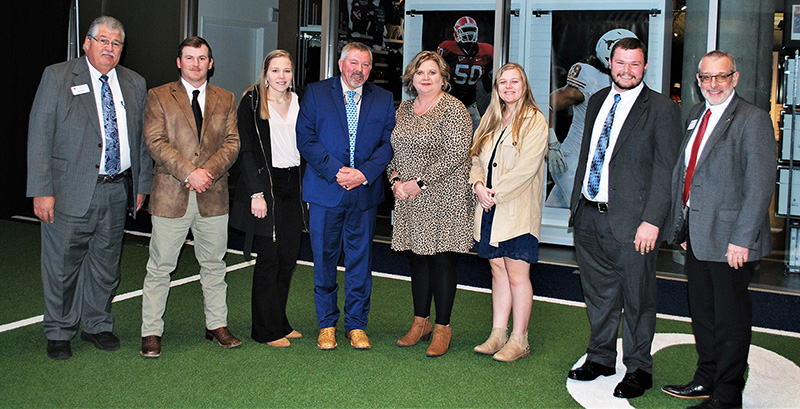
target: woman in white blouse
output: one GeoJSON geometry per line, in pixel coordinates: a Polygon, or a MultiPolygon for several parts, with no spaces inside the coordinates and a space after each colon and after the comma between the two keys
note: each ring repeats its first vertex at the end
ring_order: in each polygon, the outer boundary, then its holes
{"type": "Polygon", "coordinates": [[[299,253],[305,208],[301,200],[301,158],[296,145],[295,126],[299,110],[298,97],[293,90],[294,67],[289,52],[275,49],[265,57],[259,82],[245,92],[238,109],[238,126],[241,142],[239,161],[241,174],[230,216],[230,226],[246,233],[244,253],[248,260],[253,249],[257,254],[252,287],[252,339],[274,347],[289,347],[291,338],[301,338],[301,334],[290,326],[285,312],[291,278],[299,253]]]}

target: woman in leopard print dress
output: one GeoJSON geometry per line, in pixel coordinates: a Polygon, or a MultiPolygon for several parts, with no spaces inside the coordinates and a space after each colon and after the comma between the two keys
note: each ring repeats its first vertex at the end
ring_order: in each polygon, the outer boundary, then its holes
{"type": "Polygon", "coordinates": [[[444,91],[449,85],[449,71],[443,59],[436,52],[423,51],[414,58],[405,70],[403,82],[407,90],[416,98],[402,102],[396,114],[397,124],[390,138],[395,156],[389,165],[387,171],[396,201],[392,242],[392,250],[407,252],[411,266],[412,292],[414,304],[414,321],[407,335],[397,341],[397,346],[413,346],[422,338],[427,339],[432,331],[434,339],[427,351],[427,356],[440,356],[448,351],[451,336],[449,323],[457,285],[456,265],[459,253],[467,253],[473,246],[471,233],[473,217],[474,197],[468,183],[470,164],[469,151],[472,138],[472,127],[469,113],[460,101],[444,91]],[[435,328],[431,329],[430,312],[432,297],[436,306],[435,328]]]}

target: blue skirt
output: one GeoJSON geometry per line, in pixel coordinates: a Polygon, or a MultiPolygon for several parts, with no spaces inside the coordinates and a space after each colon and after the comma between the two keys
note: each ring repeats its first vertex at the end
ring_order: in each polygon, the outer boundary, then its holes
{"type": "Polygon", "coordinates": [[[538,241],[535,236],[528,233],[499,243],[498,247],[490,246],[490,239],[491,229],[495,212],[496,206],[493,206],[490,211],[482,213],[480,241],[475,243],[479,256],[483,258],[489,259],[505,257],[512,259],[524,261],[530,264],[538,263],[538,241]]]}

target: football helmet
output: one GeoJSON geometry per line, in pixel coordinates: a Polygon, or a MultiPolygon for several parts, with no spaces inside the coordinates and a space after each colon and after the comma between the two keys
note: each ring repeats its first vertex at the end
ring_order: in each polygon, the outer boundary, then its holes
{"type": "Polygon", "coordinates": [[[620,39],[630,37],[637,38],[637,36],[632,32],[626,29],[617,28],[607,32],[601,36],[596,45],[595,52],[597,57],[607,69],[609,68],[611,51],[615,43],[620,39]]]}
{"type": "Polygon", "coordinates": [[[476,21],[472,18],[468,16],[463,16],[457,20],[454,26],[454,30],[455,40],[460,43],[477,43],[478,39],[478,27],[476,21]]]}

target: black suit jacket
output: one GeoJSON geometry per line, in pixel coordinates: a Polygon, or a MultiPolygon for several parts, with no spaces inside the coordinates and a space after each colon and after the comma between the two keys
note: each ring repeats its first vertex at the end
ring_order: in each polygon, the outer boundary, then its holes
{"type": "MultiPolygon", "coordinates": [[[[670,98],[651,90],[645,85],[625,119],[610,159],[606,164],[609,168],[609,191],[608,210],[612,234],[619,242],[633,242],[638,227],[643,220],[660,228],[660,238],[667,237],[664,228],[670,208],[671,173],[676,162],[681,141],[680,115],[678,107],[670,98]]],[[[571,200],[571,214],[569,225],[573,225],[573,218],[580,204],[594,124],[600,109],[612,87],[608,87],[594,94],[588,102],[585,126],[571,200]]]]}

